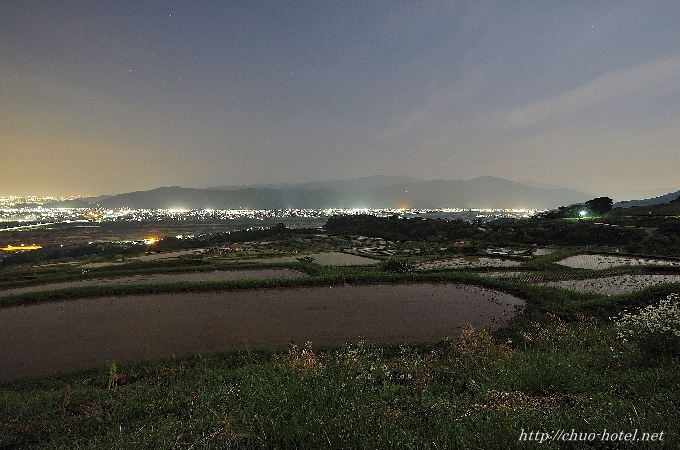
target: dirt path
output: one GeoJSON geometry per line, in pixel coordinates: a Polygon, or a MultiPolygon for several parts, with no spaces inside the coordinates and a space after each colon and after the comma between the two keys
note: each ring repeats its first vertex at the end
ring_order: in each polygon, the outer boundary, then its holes
{"type": "Polygon", "coordinates": [[[523,301],[510,295],[472,286],[448,284],[346,286],[197,293],[189,293],[86,299],[0,309],[0,379],[11,379],[29,375],[40,375],[92,365],[103,365],[112,360],[121,361],[135,358],[214,351],[222,349],[251,346],[286,347],[290,341],[301,343],[310,340],[316,345],[355,342],[362,337],[368,342],[435,340],[445,335],[456,335],[462,326],[470,323],[477,328],[502,324],[515,314],[515,306],[523,305],[523,301]]]}

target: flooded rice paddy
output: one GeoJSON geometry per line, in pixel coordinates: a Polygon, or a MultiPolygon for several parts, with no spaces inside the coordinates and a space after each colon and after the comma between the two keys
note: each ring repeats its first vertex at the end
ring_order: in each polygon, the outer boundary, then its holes
{"type": "Polygon", "coordinates": [[[615,295],[632,292],[646,288],[653,285],[665,283],[676,283],[680,282],[680,275],[629,274],[624,275],[610,276],[597,278],[564,280],[539,283],[543,285],[559,287],[566,289],[584,293],[595,293],[605,295],[615,295]]]}
{"type": "Polygon", "coordinates": [[[573,268],[588,269],[593,270],[608,269],[613,267],[626,266],[657,265],[672,266],[680,266],[680,261],[656,259],[627,257],[607,255],[575,255],[556,262],[557,264],[573,268]]]}
{"type": "Polygon", "coordinates": [[[441,269],[453,269],[474,268],[497,267],[515,267],[521,265],[520,261],[496,258],[478,257],[459,257],[455,258],[452,258],[440,260],[422,261],[415,263],[415,267],[420,270],[441,269]]]}
{"type": "Polygon", "coordinates": [[[316,345],[337,345],[364,339],[368,342],[394,342],[436,340],[444,336],[457,335],[463,326],[470,323],[477,329],[502,325],[523,308],[524,301],[511,295],[474,286],[450,284],[407,284],[403,285],[376,285],[273,289],[94,298],[0,309],[0,379],[11,379],[28,375],[32,376],[138,358],[188,354],[246,347],[285,347],[292,341],[298,343],[311,341],[316,345]]]}

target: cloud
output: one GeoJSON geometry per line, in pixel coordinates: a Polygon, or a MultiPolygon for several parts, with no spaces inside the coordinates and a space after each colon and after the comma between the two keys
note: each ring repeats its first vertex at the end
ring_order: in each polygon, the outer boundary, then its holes
{"type": "Polygon", "coordinates": [[[676,115],[650,126],[635,128],[624,125],[613,127],[601,127],[598,123],[561,125],[546,128],[538,127],[535,133],[522,133],[507,140],[508,152],[500,158],[505,166],[506,173],[513,173],[517,178],[543,182],[561,182],[590,187],[592,193],[598,190],[606,192],[610,189],[650,189],[677,185],[678,180],[676,167],[680,166],[680,154],[677,150],[677,144],[680,140],[680,115],[676,115]]]}
{"type": "Polygon", "coordinates": [[[635,96],[654,91],[658,94],[670,86],[675,90],[679,88],[678,81],[680,77],[680,54],[676,56],[644,63],[627,69],[611,71],[582,86],[548,100],[531,104],[511,111],[507,117],[506,126],[511,129],[521,129],[542,122],[553,117],[572,113],[593,106],[617,100],[628,100],[635,96]]]}
{"type": "Polygon", "coordinates": [[[484,75],[480,72],[474,72],[463,86],[437,90],[428,95],[421,105],[415,108],[395,126],[380,132],[373,136],[373,140],[391,139],[413,131],[421,129],[431,124],[441,125],[443,121],[448,129],[452,117],[460,113],[459,109],[473,98],[481,89],[485,79],[484,75]]]}

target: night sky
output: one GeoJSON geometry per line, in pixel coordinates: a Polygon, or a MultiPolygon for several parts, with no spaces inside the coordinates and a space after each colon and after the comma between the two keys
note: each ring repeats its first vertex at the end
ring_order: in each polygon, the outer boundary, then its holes
{"type": "Polygon", "coordinates": [[[680,188],[680,8],[677,1],[600,2],[596,1],[299,1],[59,1],[1,0],[0,13],[0,195],[100,195],[175,185],[194,187],[347,179],[373,175],[405,175],[425,179],[466,179],[486,175],[558,186],[578,186],[603,195],[614,189],[680,188]]]}

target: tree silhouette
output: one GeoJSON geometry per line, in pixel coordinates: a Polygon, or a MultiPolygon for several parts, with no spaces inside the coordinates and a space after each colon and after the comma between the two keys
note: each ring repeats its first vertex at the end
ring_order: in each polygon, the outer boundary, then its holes
{"type": "Polygon", "coordinates": [[[613,203],[612,199],[608,197],[600,197],[587,201],[585,204],[588,209],[593,212],[601,215],[611,211],[613,203]]]}

